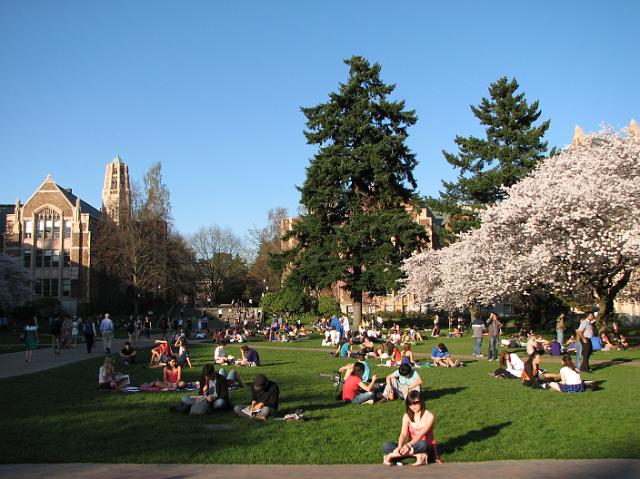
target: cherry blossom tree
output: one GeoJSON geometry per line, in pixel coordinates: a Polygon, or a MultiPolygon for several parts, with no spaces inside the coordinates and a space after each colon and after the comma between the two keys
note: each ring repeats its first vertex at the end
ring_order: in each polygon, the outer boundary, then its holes
{"type": "Polygon", "coordinates": [[[545,160],[528,176],[505,191],[505,200],[482,212],[482,227],[461,237],[460,241],[444,249],[417,255],[405,262],[404,269],[407,276],[406,291],[415,292],[421,301],[440,307],[467,307],[477,304],[492,304],[512,294],[520,294],[538,285],[544,285],[557,294],[569,298],[577,298],[587,292],[598,301],[602,317],[608,318],[613,312],[613,301],[626,286],[640,262],[640,138],[629,134],[604,131],[586,136],[554,157],[545,160]]]}

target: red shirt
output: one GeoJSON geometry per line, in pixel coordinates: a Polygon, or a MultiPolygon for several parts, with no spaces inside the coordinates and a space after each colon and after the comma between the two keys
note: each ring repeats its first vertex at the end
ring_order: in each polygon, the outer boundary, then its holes
{"type": "Polygon", "coordinates": [[[358,386],[362,380],[358,377],[354,375],[350,375],[347,379],[343,386],[342,399],[346,401],[351,401],[358,393],[358,386]]]}

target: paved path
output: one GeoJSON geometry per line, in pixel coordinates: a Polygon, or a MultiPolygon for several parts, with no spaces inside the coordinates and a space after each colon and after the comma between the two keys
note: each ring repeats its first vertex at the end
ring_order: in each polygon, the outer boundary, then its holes
{"type": "MultiPolygon", "coordinates": [[[[10,353],[5,353],[0,356],[0,379],[18,376],[46,370],[72,363],[92,358],[104,357],[103,342],[98,338],[91,354],[87,353],[85,343],[80,343],[72,348],[62,349],[61,355],[56,355],[50,347],[33,351],[32,362],[25,362],[25,351],[10,353]]],[[[142,336],[138,340],[137,349],[143,349],[152,345],[157,336],[153,336],[148,340],[142,336]]],[[[115,354],[121,350],[126,339],[114,339],[112,345],[112,352],[115,354]]]]}
{"type": "Polygon", "coordinates": [[[601,460],[542,460],[520,461],[497,461],[474,463],[451,463],[414,468],[409,466],[392,468],[379,465],[339,465],[319,466],[297,465],[288,466],[278,465],[208,465],[188,464],[184,465],[82,464],[0,465],[0,476],[4,479],[93,479],[149,477],[155,479],[207,479],[211,478],[242,479],[317,479],[363,477],[368,479],[409,478],[431,476],[440,479],[494,479],[498,478],[521,479],[555,479],[576,477],[582,479],[637,479],[640,475],[640,460],[605,459],[601,460]]]}

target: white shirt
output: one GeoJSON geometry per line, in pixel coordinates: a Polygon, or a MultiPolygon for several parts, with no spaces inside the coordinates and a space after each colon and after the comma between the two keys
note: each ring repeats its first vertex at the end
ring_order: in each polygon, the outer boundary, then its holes
{"type": "Polygon", "coordinates": [[[100,331],[101,333],[108,332],[112,332],[113,330],[113,323],[111,319],[109,318],[105,318],[101,321],[100,326],[100,331]]]}
{"type": "Polygon", "coordinates": [[[581,375],[574,370],[566,366],[560,369],[561,382],[566,385],[577,385],[582,383],[581,375]]]}
{"type": "Polygon", "coordinates": [[[511,363],[507,362],[507,371],[513,375],[517,377],[521,377],[524,368],[524,364],[522,360],[515,353],[511,353],[510,356],[511,363]]]}
{"type": "Polygon", "coordinates": [[[217,346],[214,353],[214,359],[220,359],[225,357],[226,355],[223,346],[217,346]]]}

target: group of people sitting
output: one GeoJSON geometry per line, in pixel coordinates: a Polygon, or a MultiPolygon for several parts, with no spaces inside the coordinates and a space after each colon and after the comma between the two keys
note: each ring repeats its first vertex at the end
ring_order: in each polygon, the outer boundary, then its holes
{"type": "Polygon", "coordinates": [[[569,355],[562,356],[562,367],[559,374],[546,373],[540,366],[543,352],[535,351],[531,353],[525,363],[520,359],[516,353],[510,353],[507,351],[501,351],[499,359],[499,367],[494,372],[494,376],[498,378],[513,379],[521,379],[524,386],[535,388],[548,388],[555,391],[564,393],[581,392],[585,392],[585,384],[569,355]]]}

